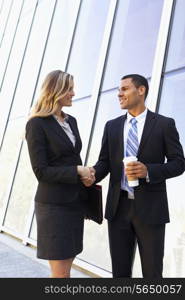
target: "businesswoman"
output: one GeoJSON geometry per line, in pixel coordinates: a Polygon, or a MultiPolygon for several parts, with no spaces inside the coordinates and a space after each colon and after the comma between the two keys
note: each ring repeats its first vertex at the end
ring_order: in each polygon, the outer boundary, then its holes
{"type": "Polygon", "coordinates": [[[59,70],[55,70],[48,74],[43,83],[39,99],[31,113],[28,121],[26,125],[26,136],[32,168],[38,180],[38,186],[35,197],[35,210],[37,225],[37,257],[48,260],[51,268],[51,277],[55,277],[65,278],[70,277],[71,266],[75,256],[81,252],[83,248],[84,205],[86,198],[86,187],[82,184],[81,179],[86,178],[90,178],[91,174],[89,168],[83,167],[80,155],[82,145],[77,125],[76,119],[70,115],[63,112],[63,107],[72,105],[72,98],[74,95],[74,87],[73,76],[59,70]]]}

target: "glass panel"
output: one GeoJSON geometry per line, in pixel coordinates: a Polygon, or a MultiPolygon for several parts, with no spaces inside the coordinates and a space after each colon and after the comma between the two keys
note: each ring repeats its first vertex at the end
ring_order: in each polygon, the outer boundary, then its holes
{"type": "Polygon", "coordinates": [[[32,98],[41,61],[44,49],[46,39],[50,23],[54,5],[54,1],[47,0],[42,2],[38,7],[33,26],[29,42],[21,72],[12,109],[10,117],[12,119],[16,118],[19,116],[27,115],[30,105],[32,98]]]}
{"type": "Polygon", "coordinates": [[[91,94],[93,85],[96,68],[103,36],[104,29],[110,1],[108,0],[104,1],[94,0],[87,0],[82,2],[81,10],[75,36],[68,68],[68,72],[74,75],[76,83],[76,98],[80,98],[91,94]]]}
{"type": "Polygon", "coordinates": [[[115,88],[119,79],[124,75],[132,73],[138,73],[143,75],[146,77],[150,77],[151,75],[155,51],[159,28],[162,9],[163,7],[164,0],[158,0],[154,1],[148,0],[126,0],[124,1],[119,1],[119,5],[109,52],[103,86],[103,90],[115,88]]]}
{"type": "Polygon", "coordinates": [[[35,8],[35,6],[38,0],[31,0],[33,1],[28,0],[24,0],[24,4],[23,11],[21,17],[25,17],[25,15],[31,12],[32,9],[32,12],[35,8]]]}
{"type": "Polygon", "coordinates": [[[1,114],[0,123],[0,142],[1,140],[4,129],[5,123],[7,118],[11,103],[15,88],[18,75],[21,64],[26,43],[28,37],[28,33],[30,28],[31,20],[32,22],[33,13],[30,13],[24,18],[20,21],[18,28],[10,59],[3,86],[0,95],[0,110],[1,114]]]}
{"type": "Polygon", "coordinates": [[[0,153],[0,181],[1,185],[0,192],[0,208],[2,208],[5,200],[6,200],[6,195],[8,191],[9,185],[10,184],[11,184],[10,180],[12,179],[12,173],[14,170],[18,156],[21,143],[24,136],[24,130],[25,120],[24,118],[20,118],[15,121],[11,122],[9,122],[7,129],[6,135],[2,149],[0,153]]]}
{"type": "MultiPolygon", "coordinates": [[[[185,172],[183,175],[167,180],[167,188],[168,194],[171,223],[167,225],[166,237],[165,254],[164,273],[168,277],[185,277],[185,207],[184,196],[185,176],[185,172]]],[[[184,114],[185,108],[184,96],[185,92],[185,71],[181,72],[174,72],[170,74],[165,75],[159,110],[159,113],[175,119],[177,129],[179,133],[181,142],[185,153],[185,130],[184,132],[185,124],[184,114]]]]}
{"type": "Polygon", "coordinates": [[[78,11],[79,1],[73,0],[69,1],[65,0],[63,1],[58,1],[56,7],[55,14],[48,42],[40,75],[37,87],[35,98],[34,96],[35,101],[37,100],[41,85],[47,73],[53,70],[58,69],[65,70],[68,54],[72,37],[76,19],[78,11]],[[73,9],[70,8],[72,4],[73,9]]]}
{"type": "Polygon", "coordinates": [[[184,117],[185,107],[184,94],[185,96],[185,71],[183,72],[174,72],[170,74],[166,74],[164,80],[162,94],[160,103],[159,112],[164,115],[174,118],[175,118],[177,127],[179,131],[181,140],[181,142],[184,146],[185,148],[185,121],[184,117]]]}
{"type": "Polygon", "coordinates": [[[11,0],[7,0],[3,2],[2,9],[0,17],[1,17],[0,20],[0,42],[2,41],[6,25],[8,18],[9,12],[10,12],[13,1],[11,0]]]}
{"type": "Polygon", "coordinates": [[[6,30],[4,38],[2,44],[0,48],[0,58],[1,62],[0,71],[0,86],[4,74],[4,70],[5,70],[8,58],[9,54],[10,56],[10,51],[12,44],[15,31],[17,25],[18,19],[22,5],[22,1],[14,1],[13,4],[6,30]],[[14,29],[14,30],[11,29],[15,28],[14,29]]]}
{"type": "Polygon", "coordinates": [[[4,0],[0,0],[0,15],[2,13],[4,2],[4,0]]]}
{"type": "Polygon", "coordinates": [[[178,0],[176,3],[174,20],[173,21],[172,33],[171,34],[169,50],[168,55],[168,59],[166,67],[166,71],[179,68],[185,66],[185,20],[184,16],[185,8],[185,1],[183,0],[178,0]]]}
{"type": "Polygon", "coordinates": [[[8,206],[5,222],[5,226],[12,229],[16,230],[20,234],[24,234],[24,232],[29,212],[30,206],[34,196],[33,192],[34,192],[37,185],[37,181],[32,171],[26,143],[25,142],[22,151],[21,156],[15,178],[8,206]]]}

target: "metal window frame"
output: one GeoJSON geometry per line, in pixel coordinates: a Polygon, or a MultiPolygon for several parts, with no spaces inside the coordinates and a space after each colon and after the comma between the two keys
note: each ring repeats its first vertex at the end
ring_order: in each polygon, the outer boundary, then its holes
{"type": "Polygon", "coordinates": [[[160,25],[157,44],[156,49],[153,66],[151,78],[149,93],[147,101],[147,106],[150,110],[155,112],[157,108],[157,106],[159,94],[161,83],[161,79],[163,72],[164,63],[166,55],[166,52],[168,44],[171,25],[171,22],[173,15],[175,3],[175,0],[165,0],[164,3],[162,12],[160,25]]]}
{"type": "Polygon", "coordinates": [[[8,66],[12,51],[16,35],[18,27],[22,13],[22,12],[24,5],[25,0],[22,0],[22,4],[20,10],[17,22],[14,33],[12,41],[10,48],[10,49],[7,60],[4,71],[0,86],[0,91],[1,91],[4,81],[6,73],[8,66]]]}

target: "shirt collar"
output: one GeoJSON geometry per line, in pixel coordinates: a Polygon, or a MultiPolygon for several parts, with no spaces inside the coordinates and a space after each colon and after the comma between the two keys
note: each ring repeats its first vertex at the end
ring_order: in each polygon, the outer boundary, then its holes
{"type": "MultiPolygon", "coordinates": [[[[64,115],[64,122],[68,122],[69,117],[65,112],[64,115]]],[[[54,113],[53,116],[58,122],[58,119],[56,115],[54,113]]]]}
{"type": "MultiPolygon", "coordinates": [[[[145,109],[142,113],[135,117],[135,118],[137,121],[139,123],[143,121],[144,121],[144,120],[146,117],[147,112],[147,108],[145,108],[145,109]]],[[[127,114],[127,122],[128,124],[133,117],[131,114],[130,115],[128,111],[127,114]]]]}

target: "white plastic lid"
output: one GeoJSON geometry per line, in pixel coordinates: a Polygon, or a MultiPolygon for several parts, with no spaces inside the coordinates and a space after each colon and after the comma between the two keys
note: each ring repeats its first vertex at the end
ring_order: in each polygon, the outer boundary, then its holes
{"type": "Polygon", "coordinates": [[[135,156],[126,156],[128,157],[124,157],[123,162],[125,163],[134,162],[132,161],[136,161],[139,159],[135,156]]]}
{"type": "Polygon", "coordinates": [[[138,180],[134,180],[132,181],[128,181],[128,185],[131,187],[134,187],[139,185],[139,181],[138,180]]]}

